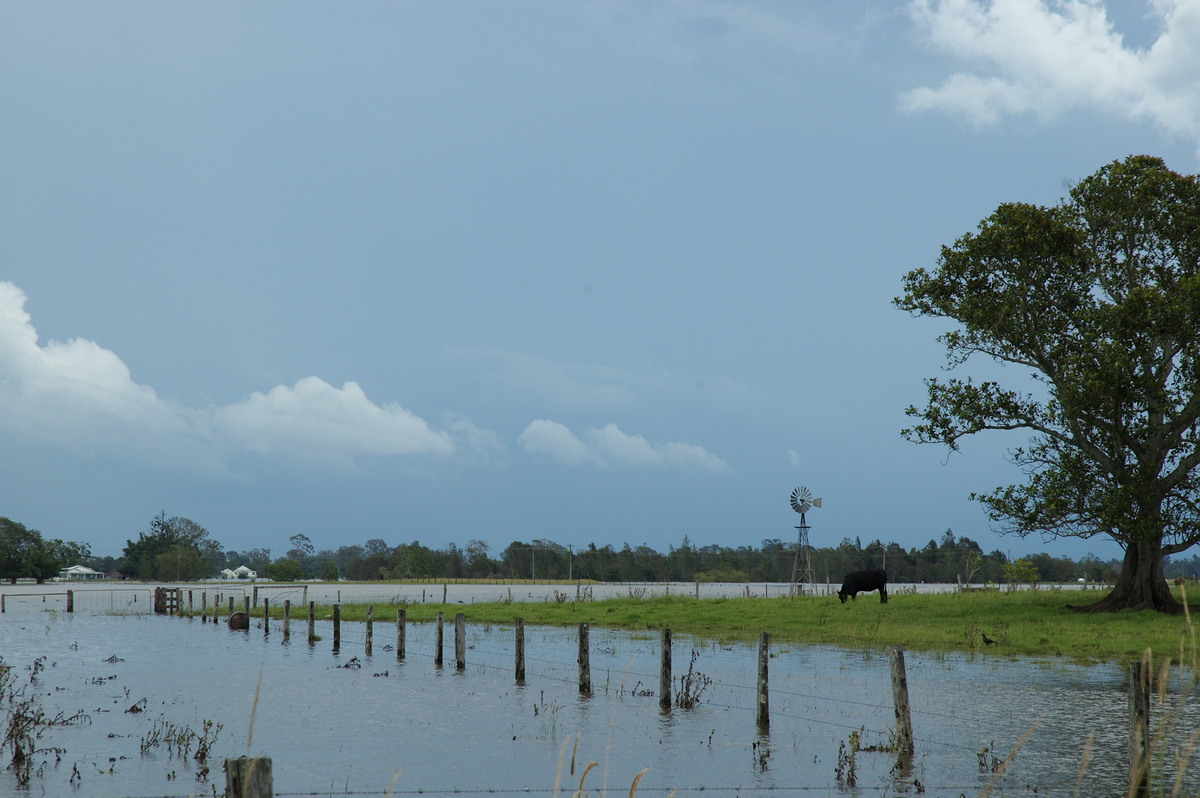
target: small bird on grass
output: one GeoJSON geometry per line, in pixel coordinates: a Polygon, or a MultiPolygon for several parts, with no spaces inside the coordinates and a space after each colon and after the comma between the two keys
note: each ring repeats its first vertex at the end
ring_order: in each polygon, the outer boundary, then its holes
{"type": "Polygon", "coordinates": [[[992,645],[998,642],[988,637],[985,633],[981,633],[983,642],[987,645],[992,645]]]}

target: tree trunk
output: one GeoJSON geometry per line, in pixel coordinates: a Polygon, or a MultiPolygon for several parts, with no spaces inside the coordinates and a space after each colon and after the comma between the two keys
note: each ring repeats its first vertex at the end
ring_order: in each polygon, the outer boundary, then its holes
{"type": "Polygon", "coordinates": [[[1097,603],[1083,606],[1067,606],[1071,609],[1083,612],[1103,612],[1123,610],[1153,610],[1169,613],[1182,612],[1182,605],[1173,598],[1163,574],[1163,554],[1160,540],[1129,543],[1126,547],[1122,568],[1111,592],[1097,603]]]}

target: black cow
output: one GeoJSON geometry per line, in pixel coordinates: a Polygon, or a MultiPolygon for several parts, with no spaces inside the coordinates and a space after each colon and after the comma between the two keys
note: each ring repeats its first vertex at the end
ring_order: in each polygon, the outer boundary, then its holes
{"type": "Polygon", "coordinates": [[[845,578],[841,588],[837,594],[841,602],[845,602],[847,597],[856,600],[857,593],[863,592],[879,591],[881,603],[887,603],[887,591],[886,587],[887,577],[886,571],[879,569],[870,569],[850,573],[845,578]]]}

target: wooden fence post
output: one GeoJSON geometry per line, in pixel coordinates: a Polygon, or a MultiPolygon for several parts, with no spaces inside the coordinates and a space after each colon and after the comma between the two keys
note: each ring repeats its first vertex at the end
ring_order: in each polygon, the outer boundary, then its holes
{"type": "Polygon", "coordinates": [[[443,663],[444,629],[444,612],[440,611],[436,613],[435,644],[435,666],[441,667],[443,663]]]}
{"type": "Polygon", "coordinates": [[[188,592],[188,614],[189,620],[194,614],[193,591],[189,589],[188,592]]]}
{"type": "Polygon", "coordinates": [[[73,613],[74,609],[74,590],[66,590],[66,613],[73,613]]]}
{"type": "Polygon", "coordinates": [[[252,587],[253,595],[252,606],[257,610],[259,594],[259,589],[257,585],[252,587]]]}
{"type": "Polygon", "coordinates": [[[457,613],[455,617],[455,648],[456,670],[461,671],[465,669],[466,662],[465,623],[465,618],[464,613],[457,613]]]}
{"type": "Polygon", "coordinates": [[[669,709],[672,703],[672,634],[670,628],[664,628],[662,632],[660,663],[660,706],[665,709],[669,709]]]}
{"type": "Polygon", "coordinates": [[[373,650],[373,605],[369,605],[367,609],[365,632],[365,643],[364,652],[367,657],[372,656],[373,650]]]}
{"type": "Polygon", "coordinates": [[[249,596],[244,596],[243,598],[244,612],[249,619],[250,616],[251,605],[249,596]]]}
{"type": "Polygon", "coordinates": [[[523,618],[517,618],[515,630],[515,680],[517,684],[523,684],[525,681],[525,644],[524,623],[523,618]]]}
{"type": "Polygon", "coordinates": [[[1147,795],[1149,791],[1149,714],[1150,672],[1148,663],[1143,660],[1130,663],[1129,678],[1129,715],[1130,731],[1129,754],[1129,788],[1126,795],[1137,796],[1147,795]]]}
{"type": "Polygon", "coordinates": [[[903,754],[913,754],[914,746],[903,648],[899,646],[889,646],[888,651],[891,668],[891,678],[896,726],[896,750],[903,754]]]}
{"type": "Polygon", "coordinates": [[[283,636],[284,640],[290,640],[290,620],[291,604],[290,600],[284,600],[283,623],[283,636]]]}
{"type": "Polygon", "coordinates": [[[402,609],[397,609],[396,650],[396,655],[398,660],[403,660],[406,655],[405,651],[406,635],[406,610],[402,609]]]}
{"type": "Polygon", "coordinates": [[[756,692],[757,700],[756,720],[760,732],[766,732],[770,726],[769,709],[768,674],[769,646],[769,633],[765,631],[760,633],[757,675],[757,688],[756,692]]]}
{"type": "Polygon", "coordinates": [[[592,693],[590,670],[589,647],[589,627],[587,623],[579,623],[579,647],[578,651],[579,683],[579,693],[584,694],[592,693]]]}
{"type": "Polygon", "coordinates": [[[269,613],[269,600],[265,596],[263,599],[263,608],[264,622],[263,620],[264,635],[269,635],[269,629],[270,618],[269,613]]]}
{"type": "Polygon", "coordinates": [[[340,627],[341,623],[340,614],[340,603],[333,605],[333,615],[332,619],[333,627],[333,636],[332,649],[334,654],[338,653],[340,649],[341,631],[340,627]]]}
{"type": "Polygon", "coordinates": [[[208,610],[207,599],[207,591],[202,591],[201,598],[201,611],[202,623],[207,623],[208,618],[207,617],[208,610]]]}
{"type": "Polygon", "coordinates": [[[272,759],[264,757],[241,757],[225,759],[226,781],[226,795],[230,798],[273,798],[272,759]]]}
{"type": "Polygon", "coordinates": [[[308,602],[307,623],[307,641],[310,646],[315,645],[316,640],[315,629],[315,602],[308,602]]]}
{"type": "Polygon", "coordinates": [[[235,601],[233,595],[228,598],[228,614],[231,615],[234,613],[234,603],[235,601]]]}

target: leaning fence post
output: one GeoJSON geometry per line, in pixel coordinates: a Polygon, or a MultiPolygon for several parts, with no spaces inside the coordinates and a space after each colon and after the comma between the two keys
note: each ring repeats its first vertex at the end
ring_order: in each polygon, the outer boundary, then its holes
{"type": "Polygon", "coordinates": [[[373,605],[369,605],[367,611],[365,629],[365,643],[364,652],[366,656],[371,656],[373,652],[373,605]]]}
{"type": "Polygon", "coordinates": [[[440,611],[436,613],[435,648],[435,666],[441,667],[443,663],[444,631],[444,612],[440,611]]]}
{"type": "Polygon", "coordinates": [[[591,684],[589,650],[589,627],[587,623],[579,623],[579,645],[578,654],[579,678],[579,693],[589,695],[592,691],[591,684]]]}
{"type": "Polygon", "coordinates": [[[396,633],[396,655],[398,660],[402,660],[406,657],[405,650],[406,626],[406,610],[402,609],[398,609],[396,622],[397,626],[396,633]]]}
{"type": "Polygon", "coordinates": [[[662,632],[662,637],[660,661],[660,707],[669,708],[672,702],[671,692],[672,688],[672,636],[670,628],[664,628],[662,632]]]}
{"type": "Polygon", "coordinates": [[[769,633],[764,631],[760,633],[758,660],[756,700],[757,706],[756,719],[759,730],[763,732],[768,731],[770,722],[769,712],[768,671],[769,649],[769,633]]]}
{"type": "Polygon", "coordinates": [[[896,750],[901,753],[911,754],[914,750],[912,727],[903,648],[899,646],[890,646],[888,650],[891,667],[891,678],[896,724],[896,750]]]}
{"type": "Polygon", "coordinates": [[[464,670],[466,665],[465,621],[464,613],[457,613],[455,617],[455,647],[456,669],[460,671],[464,670]]]}
{"type": "Polygon", "coordinates": [[[1130,663],[1129,678],[1130,765],[1128,795],[1141,797],[1149,793],[1149,667],[1145,660],[1130,663]]]}
{"type": "Polygon", "coordinates": [[[525,680],[525,645],[524,622],[523,618],[517,618],[515,630],[515,679],[517,684],[523,684],[525,680]]]}
{"type": "Polygon", "coordinates": [[[273,798],[272,759],[265,757],[241,757],[225,759],[226,781],[226,795],[230,798],[273,798]]]}

